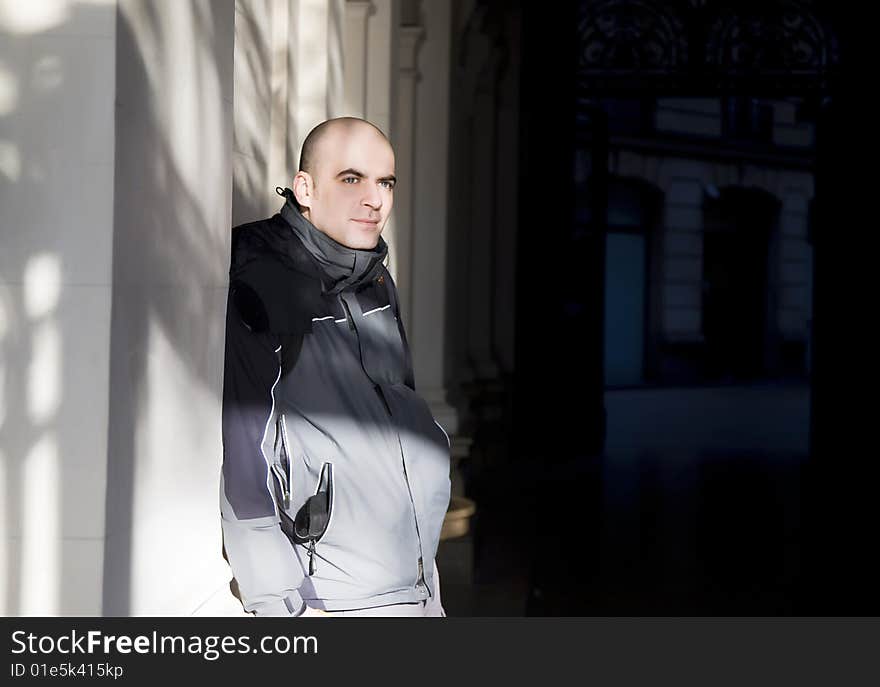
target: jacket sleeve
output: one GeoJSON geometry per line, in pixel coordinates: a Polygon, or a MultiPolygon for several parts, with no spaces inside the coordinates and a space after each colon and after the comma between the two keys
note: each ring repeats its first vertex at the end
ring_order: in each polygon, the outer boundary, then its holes
{"type": "Polygon", "coordinates": [[[273,459],[271,444],[272,422],[275,411],[274,389],[281,374],[279,337],[254,324],[252,300],[232,283],[230,287],[227,308],[222,410],[223,460],[220,489],[221,522],[226,556],[236,581],[244,609],[257,615],[300,616],[306,607],[298,590],[304,579],[304,572],[290,541],[282,530],[270,464],[273,459]]]}

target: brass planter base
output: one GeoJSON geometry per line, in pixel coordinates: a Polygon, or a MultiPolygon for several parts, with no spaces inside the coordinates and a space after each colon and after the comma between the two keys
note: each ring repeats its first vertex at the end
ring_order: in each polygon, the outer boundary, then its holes
{"type": "Polygon", "coordinates": [[[476,505],[474,501],[465,497],[453,496],[450,500],[440,533],[440,541],[463,536],[468,533],[470,518],[475,513],[476,505]]]}

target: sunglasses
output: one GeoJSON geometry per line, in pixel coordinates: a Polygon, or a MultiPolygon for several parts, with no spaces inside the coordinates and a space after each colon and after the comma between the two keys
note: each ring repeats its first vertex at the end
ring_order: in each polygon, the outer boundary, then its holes
{"type": "Polygon", "coordinates": [[[330,518],[332,507],[332,463],[325,463],[322,469],[316,493],[307,499],[295,515],[293,531],[295,539],[298,543],[307,545],[309,554],[309,575],[313,575],[316,569],[315,562],[315,547],[326,531],[330,518]]]}

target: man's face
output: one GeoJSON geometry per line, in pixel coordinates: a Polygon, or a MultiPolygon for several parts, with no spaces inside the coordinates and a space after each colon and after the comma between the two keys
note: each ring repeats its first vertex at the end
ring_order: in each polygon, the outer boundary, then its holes
{"type": "Polygon", "coordinates": [[[297,196],[304,214],[316,227],[339,243],[354,249],[370,249],[375,248],[392,209],[395,163],[393,150],[386,140],[369,125],[355,125],[348,129],[342,127],[327,133],[320,142],[312,184],[307,184],[302,172],[298,173],[295,186],[299,186],[297,196]],[[307,188],[309,196],[302,196],[307,188]]]}

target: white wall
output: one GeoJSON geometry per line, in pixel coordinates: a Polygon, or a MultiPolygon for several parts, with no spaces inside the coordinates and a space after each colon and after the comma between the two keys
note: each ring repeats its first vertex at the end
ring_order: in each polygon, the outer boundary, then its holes
{"type": "Polygon", "coordinates": [[[809,333],[808,324],[812,314],[812,270],[813,250],[808,240],[807,234],[809,219],[809,200],[814,196],[814,178],[808,173],[788,174],[780,194],[782,202],[780,222],[780,244],[779,257],[780,297],[778,302],[777,325],[783,337],[790,340],[806,340],[809,333]]]}
{"type": "Polygon", "coordinates": [[[663,265],[661,271],[663,283],[662,331],[668,341],[696,341],[702,338],[701,330],[703,250],[702,234],[703,226],[703,181],[709,173],[706,164],[697,161],[669,159],[660,161],[660,173],[664,181],[659,184],[664,191],[663,228],[663,265]]]}
{"type": "Polygon", "coordinates": [[[221,450],[220,404],[232,193],[234,0],[175,2],[120,0],[117,30],[116,157],[114,220],[106,559],[104,569],[104,613],[112,615],[177,615],[190,613],[228,582],[229,574],[221,555],[218,497],[221,450]]]}
{"type": "Polygon", "coordinates": [[[5,2],[0,5],[0,613],[7,615],[96,615],[101,613],[104,524],[113,221],[115,50],[116,3],[61,1],[51,3],[5,2]]]}
{"type": "Polygon", "coordinates": [[[269,0],[235,0],[234,38],[233,178],[232,223],[235,225],[260,219],[274,213],[282,201],[273,190],[276,185],[289,185],[284,178],[269,179],[272,114],[273,71],[279,68],[278,60],[273,60],[273,37],[276,23],[287,24],[286,14],[277,12],[274,6],[285,3],[274,3],[269,0]]]}

